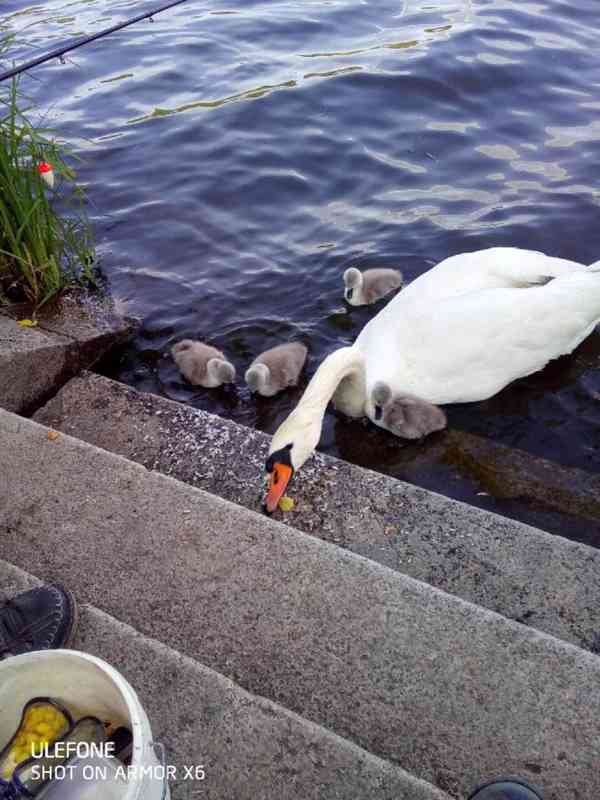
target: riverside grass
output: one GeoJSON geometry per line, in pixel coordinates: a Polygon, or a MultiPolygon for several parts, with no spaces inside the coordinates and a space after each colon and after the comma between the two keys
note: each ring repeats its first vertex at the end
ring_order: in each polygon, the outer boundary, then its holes
{"type": "MultiPolygon", "coordinates": [[[[14,299],[28,300],[36,310],[69,288],[94,284],[94,251],[90,227],[83,209],[84,198],[82,190],[75,183],[73,171],[64,160],[61,147],[47,129],[34,126],[26,115],[31,110],[22,108],[23,97],[19,92],[17,80],[13,79],[5,89],[0,84],[0,303],[5,304],[14,299]],[[51,163],[57,180],[56,189],[50,189],[39,175],[37,167],[42,162],[51,163]]],[[[0,52],[8,46],[6,38],[0,45],[0,52]]]]}

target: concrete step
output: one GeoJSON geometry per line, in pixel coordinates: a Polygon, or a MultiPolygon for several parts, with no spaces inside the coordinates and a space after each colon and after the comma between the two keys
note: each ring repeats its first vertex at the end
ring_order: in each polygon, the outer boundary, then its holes
{"type": "Polygon", "coordinates": [[[32,317],[31,305],[23,304],[0,308],[0,407],[20,413],[31,413],[56,393],[63,384],[83,369],[90,367],[113,346],[127,337],[133,329],[134,322],[115,313],[110,307],[110,300],[103,304],[90,297],[66,297],[49,307],[42,307],[35,316],[35,327],[22,327],[18,321],[32,317]]]}
{"type": "MultiPolygon", "coordinates": [[[[292,491],[297,508],[283,520],[289,525],[363,555],[393,569],[591,651],[600,654],[600,631],[597,611],[600,606],[600,551],[565,539],[321,454],[317,454],[295,478],[292,491]]],[[[124,385],[87,372],[69,383],[34,417],[38,421],[250,509],[259,511],[263,470],[269,440],[265,434],[154,395],[142,394],[124,385]]]]}
{"type": "MultiPolygon", "coordinates": [[[[282,800],[355,800],[361,798],[372,800],[450,800],[448,795],[325,729],[263,698],[250,694],[222,675],[154,640],[90,605],[81,605],[78,631],[72,647],[105,659],[120,671],[136,690],[150,718],[154,738],[165,746],[168,764],[176,767],[177,777],[171,786],[173,800],[204,797],[214,800],[282,800]],[[204,765],[206,776],[203,782],[185,778],[185,767],[204,765]]],[[[0,560],[0,602],[39,583],[36,578],[0,560]]]]}
{"type": "Polygon", "coordinates": [[[482,779],[502,773],[520,774],[542,785],[547,800],[596,796],[600,791],[597,745],[600,735],[600,659],[590,653],[502,617],[365,559],[66,435],[48,439],[48,428],[6,412],[0,412],[0,534],[5,559],[46,579],[61,579],[81,598],[232,679],[251,692],[266,697],[458,797],[482,779]]]}

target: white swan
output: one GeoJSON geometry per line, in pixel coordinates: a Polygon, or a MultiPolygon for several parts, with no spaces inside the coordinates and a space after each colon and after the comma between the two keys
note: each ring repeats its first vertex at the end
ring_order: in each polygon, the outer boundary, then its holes
{"type": "Polygon", "coordinates": [[[330,399],[347,416],[367,416],[378,425],[372,390],[377,381],[387,384],[393,395],[411,395],[432,404],[479,401],[491,397],[512,381],[542,369],[550,360],[572,351],[589,335],[600,320],[600,261],[590,266],[514,248],[497,248],[449,257],[409,285],[366,325],[352,346],[336,350],[322,362],[294,411],[285,419],[272,438],[266,468],[271,478],[265,506],[273,512],[291,477],[313,453],[320,439],[323,417],[330,399]]]}

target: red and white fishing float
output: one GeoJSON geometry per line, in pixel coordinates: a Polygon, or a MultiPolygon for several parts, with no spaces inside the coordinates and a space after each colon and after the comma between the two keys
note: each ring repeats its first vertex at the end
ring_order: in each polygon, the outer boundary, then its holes
{"type": "Polygon", "coordinates": [[[38,172],[44,181],[50,188],[54,188],[54,171],[52,165],[47,162],[41,162],[38,166],[38,172]]]}

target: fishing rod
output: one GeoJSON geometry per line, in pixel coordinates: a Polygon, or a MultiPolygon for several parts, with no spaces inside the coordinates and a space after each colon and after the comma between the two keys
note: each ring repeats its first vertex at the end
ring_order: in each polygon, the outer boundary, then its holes
{"type": "Polygon", "coordinates": [[[82,46],[142,20],[152,17],[168,9],[188,1],[186,0],[173,0],[144,13],[108,28],[100,31],[98,33],[78,39],[71,43],[55,49],[45,55],[32,60],[1,73],[0,74],[0,82],[13,77],[23,72],[48,61],[57,58],[61,59],[65,54],[82,46]]]}

